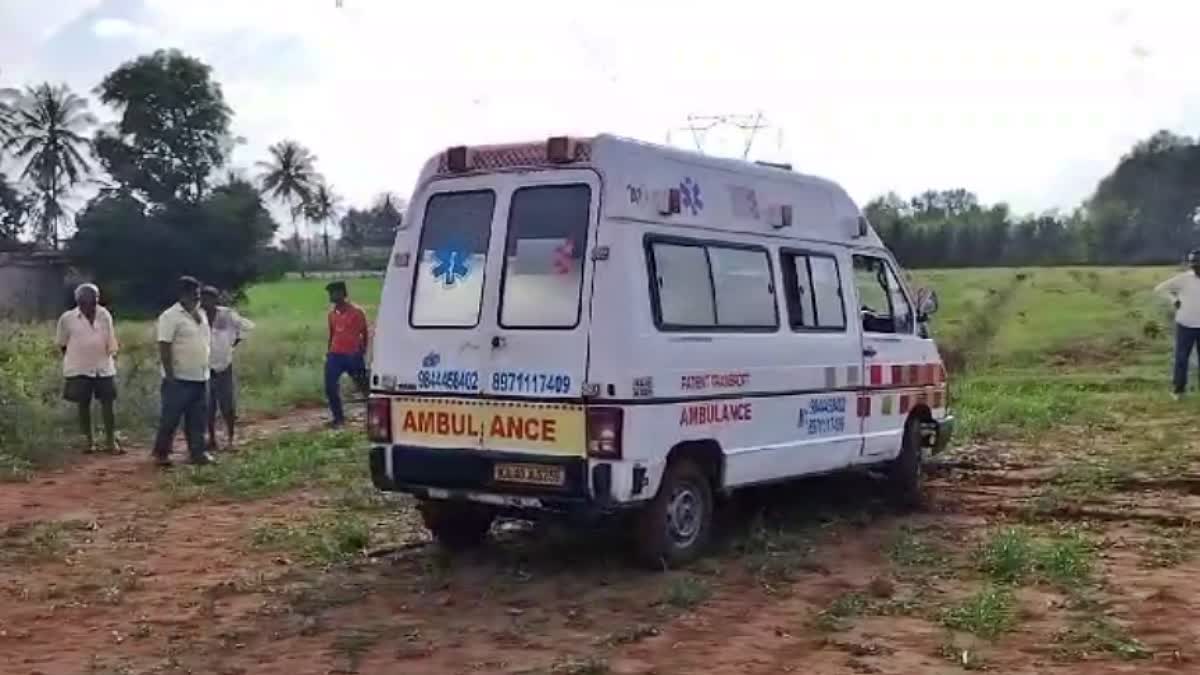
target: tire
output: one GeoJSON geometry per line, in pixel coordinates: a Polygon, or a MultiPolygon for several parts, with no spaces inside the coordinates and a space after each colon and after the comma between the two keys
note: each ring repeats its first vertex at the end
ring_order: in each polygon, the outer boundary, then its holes
{"type": "Polygon", "coordinates": [[[486,539],[495,516],[495,511],[491,508],[483,505],[467,502],[423,501],[418,507],[426,527],[440,545],[449,550],[466,550],[480,546],[486,539]]]}
{"type": "Polygon", "coordinates": [[[693,561],[703,553],[711,536],[713,525],[714,498],[710,478],[690,459],[677,459],[668,464],[662,482],[654,499],[637,514],[635,526],[636,550],[639,560],[647,566],[658,569],[678,567],[693,561]]]}
{"type": "Polygon", "coordinates": [[[906,422],[900,454],[889,465],[886,473],[887,487],[890,499],[901,509],[917,509],[923,504],[923,469],[923,452],[920,420],[914,417],[906,422]]]}

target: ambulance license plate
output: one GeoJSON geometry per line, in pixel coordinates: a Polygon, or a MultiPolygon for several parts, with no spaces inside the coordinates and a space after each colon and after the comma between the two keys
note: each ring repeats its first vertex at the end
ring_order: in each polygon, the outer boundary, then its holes
{"type": "Polygon", "coordinates": [[[531,484],[545,486],[560,487],[565,484],[565,472],[563,467],[551,465],[498,463],[494,465],[494,479],[499,482],[531,484]]]}

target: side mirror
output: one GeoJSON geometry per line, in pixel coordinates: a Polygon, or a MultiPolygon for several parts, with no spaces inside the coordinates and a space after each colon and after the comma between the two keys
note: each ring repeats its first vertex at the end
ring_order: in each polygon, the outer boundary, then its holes
{"type": "Polygon", "coordinates": [[[918,316],[924,319],[934,314],[938,311],[939,305],[938,297],[934,289],[922,288],[917,291],[916,298],[917,312],[918,316]]]}

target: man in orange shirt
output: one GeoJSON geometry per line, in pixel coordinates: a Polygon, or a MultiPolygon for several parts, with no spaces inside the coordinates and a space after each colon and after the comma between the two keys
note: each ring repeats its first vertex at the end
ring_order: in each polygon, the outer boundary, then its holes
{"type": "Polygon", "coordinates": [[[332,427],[339,428],[346,422],[340,393],[341,376],[348,373],[364,396],[368,393],[368,379],[365,359],[369,342],[369,330],[366,314],[361,308],[349,301],[346,283],[336,280],[326,286],[333,307],[328,315],[329,333],[328,350],[324,376],[326,394],[332,417],[332,427]]]}

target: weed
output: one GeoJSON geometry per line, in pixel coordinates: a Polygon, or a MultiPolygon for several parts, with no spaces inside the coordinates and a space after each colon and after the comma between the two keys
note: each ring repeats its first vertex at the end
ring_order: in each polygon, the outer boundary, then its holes
{"type": "Polygon", "coordinates": [[[968,632],[989,639],[994,639],[1013,627],[1016,617],[1016,600],[1011,590],[1002,586],[989,586],[968,597],[958,604],[944,610],[940,619],[947,628],[968,632]]]}
{"type": "Polygon", "coordinates": [[[323,471],[335,464],[352,461],[345,449],[353,445],[356,439],[353,431],[317,433],[292,433],[273,437],[242,451],[219,464],[186,469],[169,474],[164,480],[165,489],[176,499],[182,501],[212,493],[243,499],[259,498],[282,492],[323,476],[323,471]]]}
{"type": "Polygon", "coordinates": [[[938,656],[959,666],[965,671],[984,671],[988,669],[988,664],[985,658],[976,650],[958,645],[952,638],[948,638],[938,649],[938,656]]]}
{"type": "Polygon", "coordinates": [[[706,601],[711,596],[711,590],[705,582],[693,576],[685,575],[673,578],[669,583],[659,603],[679,609],[691,609],[706,601]]]}
{"type": "Polygon", "coordinates": [[[887,549],[887,555],[894,564],[904,569],[923,573],[944,567],[948,564],[949,558],[943,550],[929,542],[914,530],[908,527],[902,527],[893,537],[887,549]]]}
{"type": "Polygon", "coordinates": [[[1093,567],[1094,546],[1077,531],[1067,531],[1046,542],[1039,547],[1035,555],[1035,569],[1042,578],[1063,587],[1077,586],[1086,583],[1090,579],[1093,567]]]}
{"type": "Polygon", "coordinates": [[[975,554],[978,567],[994,581],[998,583],[1015,583],[1020,581],[1034,569],[1035,544],[1029,532],[1021,528],[1005,528],[993,533],[980,547],[975,554]]]}
{"type": "Polygon", "coordinates": [[[1102,616],[1089,616],[1070,629],[1056,636],[1057,647],[1056,656],[1061,660],[1076,660],[1085,658],[1095,653],[1108,653],[1127,660],[1147,659],[1153,654],[1143,643],[1129,635],[1123,627],[1102,616]]]}
{"type": "Polygon", "coordinates": [[[869,604],[868,599],[860,593],[850,592],[837,597],[827,608],[819,613],[813,623],[818,629],[831,632],[843,630],[849,627],[849,619],[860,616],[867,611],[869,604]]]}
{"type": "Polygon", "coordinates": [[[658,628],[652,625],[644,624],[637,624],[612,633],[597,642],[598,646],[618,646],[636,643],[659,634],[658,628]]]}
{"type": "Polygon", "coordinates": [[[252,541],[258,547],[291,551],[314,563],[325,564],[341,562],[361,553],[370,544],[370,531],[367,522],[355,514],[335,512],[316,516],[300,524],[271,523],[258,526],[252,531],[252,541]]]}
{"type": "Polygon", "coordinates": [[[1009,527],[995,531],[979,546],[974,555],[978,568],[997,584],[1016,584],[1032,578],[1065,587],[1078,586],[1088,581],[1092,572],[1094,547],[1078,530],[1070,530],[1039,538],[1029,528],[1009,527]]]}
{"type": "Polygon", "coordinates": [[[362,628],[351,628],[340,630],[333,640],[330,649],[335,653],[345,658],[347,662],[348,670],[352,672],[357,671],[363,656],[367,653],[381,640],[385,633],[383,627],[371,627],[362,628]]]}
{"type": "Polygon", "coordinates": [[[551,667],[549,672],[553,675],[603,675],[610,672],[608,662],[604,659],[596,656],[580,657],[569,656],[558,660],[551,667]]]}

